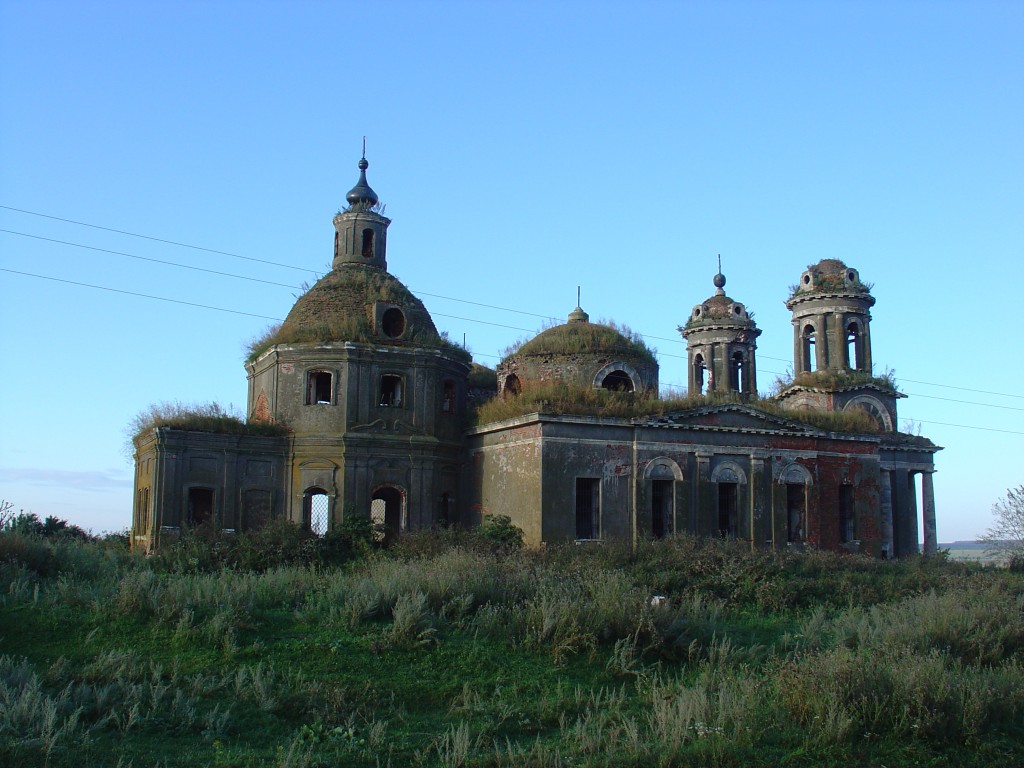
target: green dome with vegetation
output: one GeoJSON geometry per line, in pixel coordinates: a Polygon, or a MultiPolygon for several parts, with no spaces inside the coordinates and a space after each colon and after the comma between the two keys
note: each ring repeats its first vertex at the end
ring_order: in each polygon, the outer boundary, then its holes
{"type": "Polygon", "coordinates": [[[442,348],[468,361],[469,354],[439,333],[423,303],[399,280],[382,269],[355,264],[342,264],[325,275],[300,296],[282,324],[269,329],[267,333],[250,345],[250,359],[254,359],[274,345],[309,342],[345,342],[368,343],[408,347],[442,348]],[[377,304],[389,305],[382,314],[377,304]]]}
{"type": "Polygon", "coordinates": [[[654,352],[644,343],[640,336],[629,329],[612,323],[596,323],[574,320],[567,323],[550,328],[509,351],[506,357],[565,355],[592,355],[638,359],[655,362],[654,352]]]}

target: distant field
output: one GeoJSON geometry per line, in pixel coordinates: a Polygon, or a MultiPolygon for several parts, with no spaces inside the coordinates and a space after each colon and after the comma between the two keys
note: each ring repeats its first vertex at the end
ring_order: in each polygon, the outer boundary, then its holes
{"type": "Polygon", "coordinates": [[[1005,557],[988,552],[985,544],[974,541],[957,541],[949,543],[939,543],[939,549],[949,550],[949,556],[952,560],[968,562],[976,562],[989,565],[1002,565],[1005,561],[1005,557]]]}

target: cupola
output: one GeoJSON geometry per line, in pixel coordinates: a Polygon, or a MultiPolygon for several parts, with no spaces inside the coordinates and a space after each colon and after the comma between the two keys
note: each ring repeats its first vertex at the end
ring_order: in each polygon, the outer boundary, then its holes
{"type": "Polygon", "coordinates": [[[379,213],[381,205],[378,196],[370,186],[366,177],[367,162],[365,152],[358,164],[360,173],[357,183],[346,195],[347,207],[334,216],[335,237],[334,258],[331,267],[336,268],[344,264],[358,264],[386,270],[386,235],[390,220],[379,213]]]}

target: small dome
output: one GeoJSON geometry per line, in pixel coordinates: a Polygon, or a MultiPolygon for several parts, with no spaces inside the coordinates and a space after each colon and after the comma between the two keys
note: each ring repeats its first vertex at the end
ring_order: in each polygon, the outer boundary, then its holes
{"type": "Polygon", "coordinates": [[[720,272],[714,276],[713,282],[716,288],[715,294],[700,304],[694,307],[686,324],[687,328],[696,325],[720,325],[725,322],[730,324],[753,328],[755,324],[748,314],[743,304],[735,301],[724,293],[724,286],[726,282],[725,276],[720,272]]]}
{"type": "Polygon", "coordinates": [[[353,264],[345,264],[328,273],[298,299],[285,320],[278,334],[283,342],[316,341],[341,341],[436,346],[440,343],[440,337],[430,316],[422,303],[396,278],[381,269],[353,264]]]}
{"type": "Polygon", "coordinates": [[[642,392],[657,392],[658,365],[654,354],[639,337],[628,330],[600,323],[592,323],[585,319],[586,313],[578,308],[569,316],[569,322],[545,330],[505,357],[497,368],[499,382],[507,382],[513,376],[518,387],[558,381],[579,386],[642,392]]]}
{"type": "Polygon", "coordinates": [[[870,287],[861,282],[858,270],[848,266],[840,259],[824,259],[809,267],[801,276],[790,297],[790,302],[801,299],[804,295],[837,293],[848,295],[859,295],[874,301],[870,296],[870,287]]]}
{"type": "Polygon", "coordinates": [[[377,195],[369,185],[366,178],[366,170],[368,167],[368,161],[363,157],[358,164],[360,171],[359,179],[355,187],[347,193],[346,199],[351,207],[356,208],[369,209],[378,203],[379,199],[377,195]]]}
{"type": "Polygon", "coordinates": [[[653,355],[641,341],[631,339],[614,327],[598,323],[591,323],[586,320],[571,319],[568,323],[549,328],[521,346],[513,355],[519,357],[557,354],[574,355],[580,354],[597,355],[634,355],[650,356],[653,360],[653,355]]]}

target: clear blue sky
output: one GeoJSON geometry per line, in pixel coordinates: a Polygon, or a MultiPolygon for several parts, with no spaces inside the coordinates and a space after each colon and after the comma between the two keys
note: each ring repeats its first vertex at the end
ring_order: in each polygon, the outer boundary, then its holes
{"type": "Polygon", "coordinates": [[[899,412],[942,446],[935,480],[940,541],[974,537],[988,527],[992,502],[1024,480],[1024,366],[1019,288],[1024,240],[1024,4],[1017,2],[173,2],[0,2],[0,206],[0,229],[270,281],[256,282],[1,232],[0,268],[251,314],[236,314],[0,271],[0,324],[5,359],[0,394],[0,498],[41,516],[53,514],[98,531],[130,524],[132,467],[123,450],[127,422],[152,401],[215,401],[245,409],[244,343],[290,309],[298,285],[328,269],[333,241],[332,217],[355,181],[362,136],[368,136],[369,179],[391,216],[389,268],[424,300],[439,326],[491,367],[504,347],[574,309],[578,284],[590,316],[628,324],[659,350],[662,383],[685,385],[684,346],[674,329],[710,293],[719,252],[731,296],[754,312],[760,328],[758,384],[763,392],[792,362],[792,328],[783,301],[805,267],[823,258],[841,258],[874,284],[873,341],[877,372],[892,367],[904,393],[899,412]],[[236,254],[246,259],[147,240],[19,212],[13,208],[236,254]]]}

